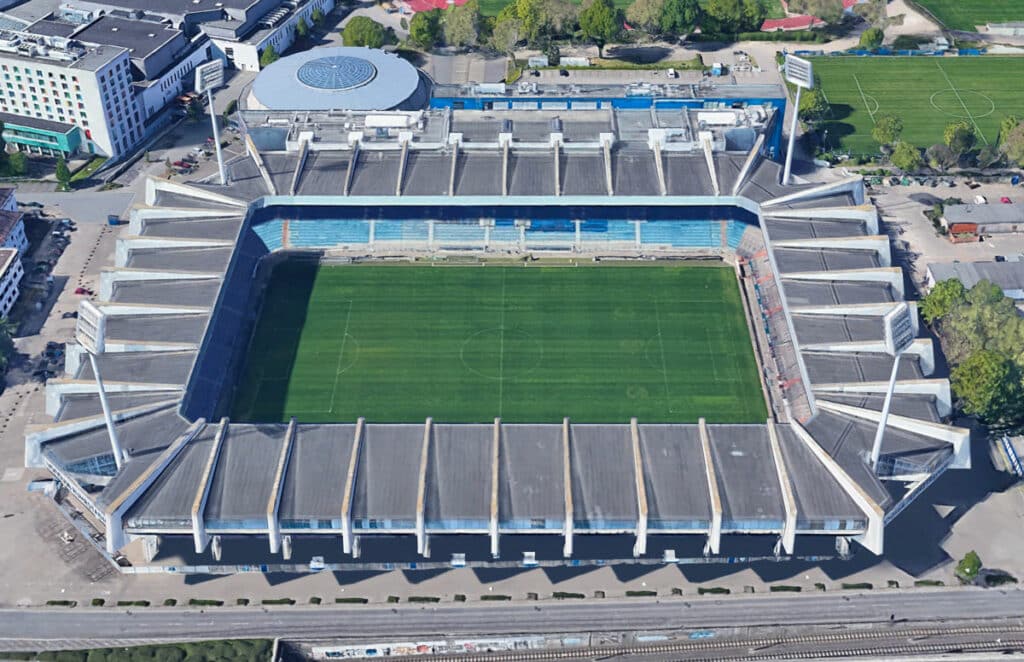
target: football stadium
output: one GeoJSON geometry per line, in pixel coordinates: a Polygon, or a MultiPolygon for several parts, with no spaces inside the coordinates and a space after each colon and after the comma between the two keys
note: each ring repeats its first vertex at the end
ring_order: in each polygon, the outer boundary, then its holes
{"type": "Polygon", "coordinates": [[[781,144],[785,91],[775,86],[703,81],[664,85],[435,85],[424,108],[376,111],[283,109],[271,98],[239,111],[247,153],[228,162],[228,182],[150,180],[102,277],[98,299],[80,310],[80,345],[69,345],[66,373],[46,385],[48,422],[28,430],[25,465],[47,468],[60,486],[54,498],[78,509],[124,572],[230,573],[722,562],[846,558],[859,547],[882,554],[886,525],[946,470],[970,466],[969,431],[949,425],[951,396],[930,339],[918,336],[914,303],[904,304],[905,280],[859,177],[782,185],[781,144]],[[908,336],[893,357],[892,318],[902,313],[908,336]],[[875,434],[884,419],[879,455],[872,457],[875,434]]]}

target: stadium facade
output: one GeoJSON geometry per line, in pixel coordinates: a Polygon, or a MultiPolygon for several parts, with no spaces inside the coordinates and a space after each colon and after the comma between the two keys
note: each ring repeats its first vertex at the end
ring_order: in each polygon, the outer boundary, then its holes
{"type": "Polygon", "coordinates": [[[689,87],[673,94],[574,90],[473,90],[463,97],[436,96],[429,110],[398,112],[242,111],[248,154],[229,163],[230,183],[148,181],[145,203],[133,209],[129,229],[118,238],[115,265],[103,272],[97,305],[107,315],[106,351],[98,360],[127,459],[119,469],[114,461],[90,364],[80,349],[69,345],[66,375],[47,384],[47,422],[26,434],[26,466],[47,467],[61,486],[57,497],[74,504],[100,532],[111,555],[139,538],[152,565],[183,571],[302,570],[314,555],[332,569],[736,561],[757,558],[846,556],[851,540],[881,554],[885,526],[947,469],[970,467],[969,431],[948,425],[952,410],[949,381],[936,376],[932,340],[918,337],[901,357],[880,461],[873,469],[868,460],[893,360],[887,353],[883,317],[903,302],[905,281],[858,176],[823,184],[782,186],[776,155],[785,93],[774,87],[689,87]],[[466,255],[578,255],[601,260],[715,257],[736,266],[771,416],[761,423],[589,424],[585,421],[538,424],[379,423],[360,419],[329,424],[234,422],[224,417],[259,305],[261,282],[271,263],[300,254],[333,261],[466,255]]]}

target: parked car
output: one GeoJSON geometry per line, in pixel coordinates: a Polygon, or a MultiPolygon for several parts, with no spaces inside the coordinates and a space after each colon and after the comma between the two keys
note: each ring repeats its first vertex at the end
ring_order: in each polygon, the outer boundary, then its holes
{"type": "Polygon", "coordinates": [[[74,294],[79,295],[86,295],[90,296],[94,295],[94,291],[89,288],[83,287],[77,287],[74,292],[74,294]]]}
{"type": "Polygon", "coordinates": [[[1000,202],[1004,204],[1012,204],[1012,200],[1008,197],[1004,196],[1000,198],[1000,202]]]}
{"type": "Polygon", "coordinates": [[[980,195],[976,195],[973,200],[975,204],[981,205],[988,204],[987,198],[985,198],[985,196],[980,195]]]}

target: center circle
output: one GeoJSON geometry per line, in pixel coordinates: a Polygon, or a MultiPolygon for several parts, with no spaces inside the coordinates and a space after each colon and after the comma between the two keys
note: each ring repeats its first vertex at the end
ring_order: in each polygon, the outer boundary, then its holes
{"type": "Polygon", "coordinates": [[[995,104],[991,97],[973,90],[959,90],[947,89],[935,92],[930,97],[930,103],[935,110],[952,117],[962,119],[978,119],[992,115],[995,111],[995,104]]]}
{"type": "Polygon", "coordinates": [[[345,90],[363,86],[372,81],[377,76],[377,69],[370,61],[361,58],[349,56],[330,56],[311,60],[301,65],[295,73],[299,81],[312,88],[327,90],[345,90]]]}
{"type": "Polygon", "coordinates": [[[523,377],[537,369],[543,360],[543,346],[534,336],[522,330],[506,327],[494,327],[475,332],[466,338],[460,350],[460,358],[466,370],[482,378],[496,381],[523,377]]]}

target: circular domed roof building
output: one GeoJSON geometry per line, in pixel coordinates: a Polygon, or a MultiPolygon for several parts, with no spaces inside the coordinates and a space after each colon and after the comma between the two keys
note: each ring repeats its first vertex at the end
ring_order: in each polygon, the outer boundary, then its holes
{"type": "Polygon", "coordinates": [[[277,110],[383,110],[422,108],[427,100],[426,86],[418,70],[407,61],[381,50],[359,47],[328,47],[308,50],[278,60],[261,71],[254,81],[248,99],[248,109],[277,110]]]}

